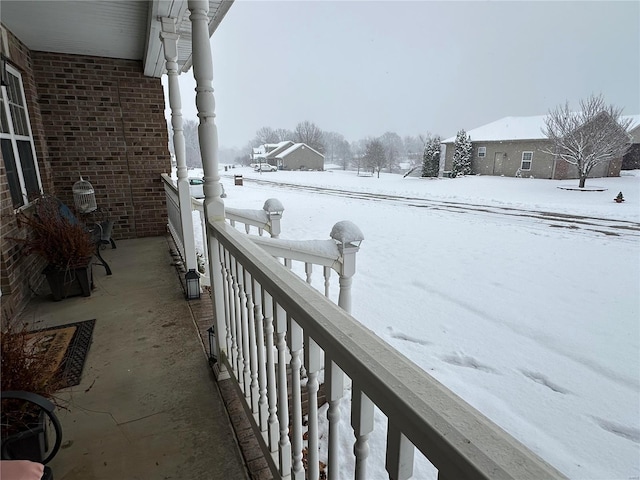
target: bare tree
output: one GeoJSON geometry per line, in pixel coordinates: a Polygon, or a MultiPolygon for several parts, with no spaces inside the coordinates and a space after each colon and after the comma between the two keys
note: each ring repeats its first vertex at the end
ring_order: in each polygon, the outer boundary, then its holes
{"type": "Polygon", "coordinates": [[[278,128],[274,130],[274,132],[277,138],[277,142],[290,141],[292,141],[295,137],[294,133],[290,130],[282,128],[278,128]]]}
{"type": "Polygon", "coordinates": [[[256,146],[264,144],[276,143],[280,141],[277,133],[270,127],[266,126],[257,130],[256,134],[252,143],[256,146]]]}
{"type": "Polygon", "coordinates": [[[378,139],[374,139],[367,143],[365,154],[365,159],[367,166],[377,173],[377,177],[379,178],[380,172],[387,164],[387,157],[383,143],[378,139]]]}
{"type": "Polygon", "coordinates": [[[400,157],[404,151],[404,147],[402,139],[396,132],[386,132],[379,138],[385,149],[387,165],[391,174],[393,170],[396,166],[397,167],[400,157]]]}
{"type": "Polygon", "coordinates": [[[350,149],[352,153],[353,162],[354,162],[357,168],[357,174],[360,175],[360,169],[365,166],[365,159],[366,145],[371,139],[366,138],[351,142],[350,149]]]}
{"type": "Polygon", "coordinates": [[[591,95],[588,99],[580,101],[580,112],[574,112],[570,111],[568,102],[551,110],[545,120],[545,126],[543,132],[551,142],[551,147],[541,151],[554,155],[572,165],[577,166],[579,177],[579,188],[583,188],[590,172],[596,165],[611,160],[621,158],[629,148],[631,139],[628,130],[632,120],[621,118],[622,109],[612,106],[607,106],[602,95],[591,95]]]}
{"type": "Polygon", "coordinates": [[[297,124],[294,132],[295,142],[304,143],[314,149],[323,154],[325,150],[323,143],[323,132],[317,125],[309,121],[305,121],[297,124]]]}
{"type": "Polygon", "coordinates": [[[411,166],[414,167],[422,163],[422,159],[423,153],[426,143],[426,139],[431,137],[431,134],[427,134],[426,138],[421,135],[419,136],[404,136],[403,141],[405,150],[405,154],[411,166]]]}
{"type": "Polygon", "coordinates": [[[342,142],[344,142],[344,137],[340,134],[336,132],[323,132],[323,142],[325,150],[325,156],[326,160],[330,163],[334,163],[338,156],[338,151],[342,142]]]}
{"type": "Polygon", "coordinates": [[[349,142],[344,140],[338,145],[337,155],[340,161],[340,165],[342,166],[343,170],[346,170],[349,166],[353,159],[353,154],[352,154],[349,142]]]}

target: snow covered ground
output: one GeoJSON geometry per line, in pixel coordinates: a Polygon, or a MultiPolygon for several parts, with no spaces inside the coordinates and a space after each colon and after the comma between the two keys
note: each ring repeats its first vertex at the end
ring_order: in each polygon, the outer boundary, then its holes
{"type": "MultiPolygon", "coordinates": [[[[257,173],[245,166],[220,172],[227,194],[226,205],[238,208],[260,208],[267,198],[276,197],[284,204],[282,239],[327,239],[333,223],[351,219],[366,236],[358,255],[353,287],[353,315],[374,332],[569,477],[576,479],[628,479],[640,477],[640,224],[640,172],[631,172],[619,178],[589,179],[586,186],[607,188],[601,192],[566,191],[557,187],[578,182],[481,176],[429,180],[382,173],[380,179],[342,171],[257,173]],[[571,223],[548,219],[519,210],[597,217],[602,220],[571,223]],[[363,198],[334,190],[373,193],[378,199],[363,198]],[[245,186],[234,186],[233,174],[243,174],[245,186]],[[612,200],[622,190],[626,201],[618,205],[612,200]],[[470,209],[460,207],[460,202],[486,207],[470,209]],[[295,184],[321,188],[301,191],[295,184]],[[413,198],[406,201],[388,196],[413,198]]],[[[371,478],[387,478],[383,471],[385,432],[379,428],[371,438],[371,478]]],[[[414,479],[436,478],[434,471],[423,458],[417,458],[414,479]]],[[[353,439],[344,435],[344,448],[351,451],[353,439]]],[[[340,478],[351,478],[349,464],[340,478]]]]}

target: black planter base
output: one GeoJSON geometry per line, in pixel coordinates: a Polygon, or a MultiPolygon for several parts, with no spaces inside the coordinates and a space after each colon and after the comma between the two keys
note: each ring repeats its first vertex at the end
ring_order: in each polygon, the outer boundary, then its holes
{"type": "Polygon", "coordinates": [[[60,270],[48,265],[43,272],[46,277],[50,287],[54,301],[59,301],[64,298],[81,295],[87,297],[91,295],[91,290],[93,287],[91,261],[86,266],[64,270],[60,270]]]}

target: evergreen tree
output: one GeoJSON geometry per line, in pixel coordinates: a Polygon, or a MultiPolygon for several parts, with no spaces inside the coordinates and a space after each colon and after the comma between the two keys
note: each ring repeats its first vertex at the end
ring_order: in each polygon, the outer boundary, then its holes
{"type": "Polygon", "coordinates": [[[454,177],[460,174],[465,175],[471,174],[472,145],[470,137],[466,133],[464,129],[461,129],[457,134],[454,144],[454,148],[452,168],[451,176],[454,177]]]}
{"type": "Polygon", "coordinates": [[[439,172],[440,156],[441,141],[440,137],[436,135],[436,136],[428,138],[424,149],[422,171],[422,177],[437,177],[439,172]]]}

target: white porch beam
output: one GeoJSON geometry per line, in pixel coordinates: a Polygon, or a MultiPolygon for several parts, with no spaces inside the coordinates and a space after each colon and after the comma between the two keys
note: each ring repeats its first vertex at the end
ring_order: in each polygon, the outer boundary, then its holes
{"type": "MultiPolygon", "coordinates": [[[[192,48],[194,77],[196,81],[196,104],[199,120],[198,134],[204,174],[204,211],[208,223],[225,223],[224,203],[221,197],[222,189],[220,182],[218,159],[218,137],[215,122],[215,102],[212,83],[213,77],[213,69],[208,20],[209,0],[188,0],[192,30],[192,48]]],[[[228,357],[227,346],[221,333],[226,331],[224,307],[223,284],[220,256],[219,242],[207,230],[209,254],[209,268],[211,280],[215,327],[219,356],[216,368],[216,375],[219,381],[230,376],[224,364],[224,357],[228,357]]]]}
{"type": "Polygon", "coordinates": [[[162,29],[160,36],[163,46],[168,78],[169,100],[171,111],[171,118],[174,146],[176,156],[178,180],[177,184],[180,207],[180,213],[183,243],[185,256],[184,260],[187,271],[191,269],[197,270],[197,263],[191,207],[191,198],[186,164],[185,141],[183,131],[183,121],[181,109],[181,98],[178,79],[177,44],[179,37],[176,31],[176,18],[161,18],[162,29]]]}

